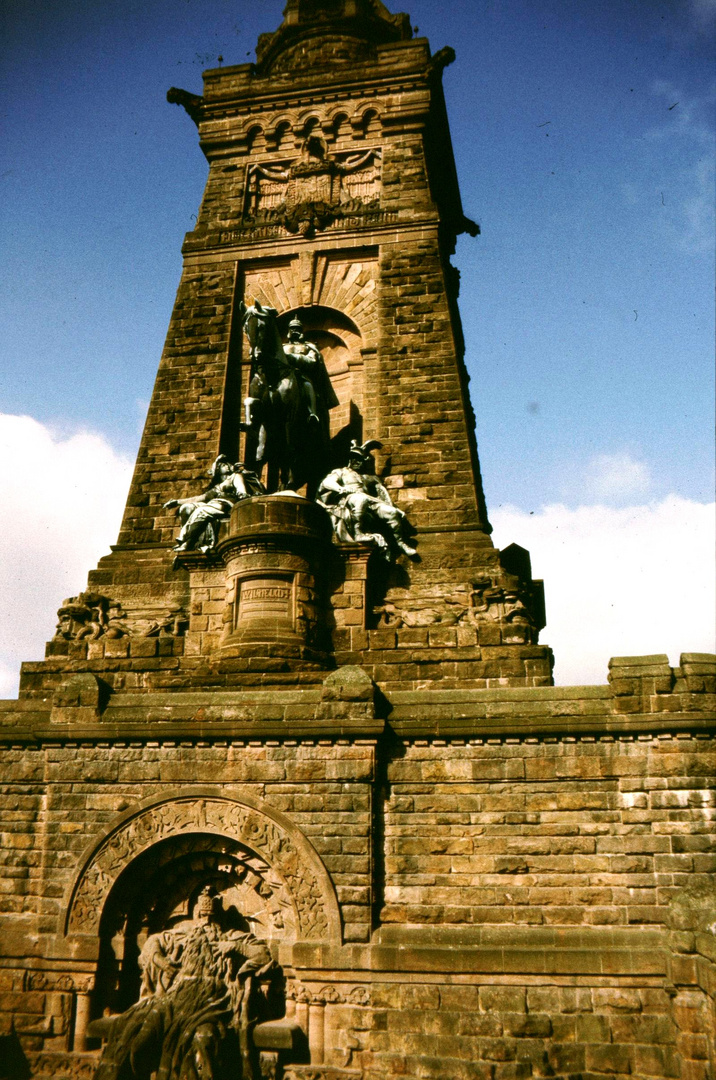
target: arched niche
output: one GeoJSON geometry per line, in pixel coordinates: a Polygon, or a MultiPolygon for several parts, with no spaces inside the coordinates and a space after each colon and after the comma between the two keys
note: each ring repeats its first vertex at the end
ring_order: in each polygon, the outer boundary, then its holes
{"type": "Polygon", "coordinates": [[[224,929],[247,931],[270,944],[297,939],[296,911],[283,881],[265,860],[236,840],[210,833],[196,832],[167,837],[141,852],[119,875],[106,900],[99,922],[100,949],[96,985],[98,999],[94,1005],[99,1012],[108,1006],[112,1012],[123,1011],[138,999],[141,979],[138,957],[148,937],[173,928],[191,918],[198,894],[208,886],[216,896],[224,929]]]}
{"type": "Polygon", "coordinates": [[[262,153],[266,152],[267,146],[267,140],[263,128],[259,125],[254,125],[248,131],[246,140],[247,146],[247,150],[251,153],[262,153]]]}
{"type": "Polygon", "coordinates": [[[323,355],[328,373],[339,403],[330,413],[332,443],[340,458],[353,438],[361,440],[364,399],[364,382],[363,359],[361,352],[363,341],[361,333],[355,322],[342,311],[323,305],[312,305],[293,308],[281,313],[278,320],[280,333],[283,339],[287,341],[289,321],[297,317],[303,322],[306,338],[317,345],[323,355]]]}
{"type": "Polygon", "coordinates": [[[163,919],[172,920],[187,910],[193,894],[205,884],[212,885],[248,924],[253,920],[256,935],[275,941],[303,940],[341,943],[340,915],[333,884],[318,854],[298,828],[284,815],[249,796],[233,799],[212,790],[175,794],[131,811],[85,852],[67,902],[64,931],[68,938],[110,941],[119,933],[139,934],[141,923],[148,932],[163,919]]]}

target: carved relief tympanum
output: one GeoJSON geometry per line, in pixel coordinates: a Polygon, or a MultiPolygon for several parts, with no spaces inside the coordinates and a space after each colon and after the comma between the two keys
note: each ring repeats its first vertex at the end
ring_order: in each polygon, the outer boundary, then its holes
{"type": "Polygon", "coordinates": [[[340,933],[337,905],[326,873],[315,852],[301,835],[283,824],[280,815],[272,816],[255,807],[224,799],[186,797],[159,804],[131,818],[109,836],[89,858],[76,884],[67,915],[67,933],[98,934],[101,915],[111,891],[124,871],[145,851],[162,841],[182,836],[211,834],[226,837],[260,860],[257,866],[265,866],[264,881],[277,881],[276,893],[291,910],[290,924],[295,927],[294,935],[304,939],[328,939],[340,933]]]}
{"type": "Polygon", "coordinates": [[[247,221],[280,224],[290,233],[310,236],[344,217],[364,213],[379,206],[382,152],[378,146],[354,152],[328,153],[325,140],[313,134],[303,144],[301,157],[296,160],[257,163],[250,167],[247,180],[246,203],[247,221]]]}

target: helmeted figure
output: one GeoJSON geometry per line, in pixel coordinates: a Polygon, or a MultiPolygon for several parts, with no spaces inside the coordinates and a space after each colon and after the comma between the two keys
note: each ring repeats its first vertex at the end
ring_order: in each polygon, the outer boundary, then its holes
{"type": "Polygon", "coordinates": [[[328,375],[322,354],[315,344],[305,339],[303,323],[297,316],[290,321],[288,329],[288,343],[284,345],[284,353],[291,358],[301,385],[301,390],[308,412],[309,422],[318,424],[326,442],[329,437],[329,410],[339,404],[328,375]]]}
{"type": "Polygon", "coordinates": [[[330,513],[336,538],[342,542],[372,542],[377,546],[386,559],[391,560],[396,553],[403,553],[411,557],[416,557],[416,549],[406,542],[405,536],[407,521],[405,513],[394,505],[386,488],[372,472],[371,450],[383,444],[373,439],[360,446],[354,439],[350,447],[347,467],[335,469],[324,478],[319,487],[317,499],[330,513]]]}
{"type": "Polygon", "coordinates": [[[229,517],[233,506],[240,500],[256,495],[265,494],[265,490],[257,475],[240,464],[232,464],[224,454],[216,458],[209,471],[211,485],[203,494],[180,500],[173,499],[164,504],[164,510],[177,508],[182,526],[173,550],[182,551],[197,549],[206,553],[217,544],[220,523],[229,517]]]}
{"type": "Polygon", "coordinates": [[[255,992],[255,980],[270,980],[276,969],[267,945],[249,933],[222,928],[217,902],[209,888],[203,889],[195,904],[194,918],[148,938],[138,959],[143,974],[140,1000],[123,1013],[93,1022],[90,1033],[107,1039],[94,1080],[233,1080],[256,1080],[257,1074],[250,1037],[263,996],[255,992]]]}

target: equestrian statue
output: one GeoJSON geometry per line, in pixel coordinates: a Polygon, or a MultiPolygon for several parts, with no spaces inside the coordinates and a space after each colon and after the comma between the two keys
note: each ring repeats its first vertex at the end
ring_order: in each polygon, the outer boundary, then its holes
{"type": "Polygon", "coordinates": [[[305,484],[308,498],[314,498],[326,468],[330,439],[329,410],[339,405],[322,356],[316,345],[305,340],[301,319],[295,318],[289,324],[288,344],[283,346],[279,332],[276,309],[255,302],[252,306],[241,305],[243,328],[249,343],[251,364],[248,396],[244,400],[244,421],[241,426],[246,434],[245,466],[260,476],[266,466],[266,488],[269,493],[279,490],[297,490],[305,484]]]}

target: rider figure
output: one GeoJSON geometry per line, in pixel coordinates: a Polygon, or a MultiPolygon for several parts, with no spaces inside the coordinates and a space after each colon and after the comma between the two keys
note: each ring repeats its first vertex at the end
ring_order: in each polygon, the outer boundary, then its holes
{"type": "Polygon", "coordinates": [[[244,452],[246,465],[260,475],[264,466],[268,466],[267,486],[272,490],[294,490],[306,483],[310,498],[314,496],[331,440],[330,410],[340,405],[318,346],[305,339],[302,322],[294,316],[288,328],[288,341],[283,344],[276,309],[255,302],[252,307],[242,306],[243,328],[250,345],[251,373],[247,396],[244,400],[244,421],[240,426],[247,436],[244,452]]]}
{"type": "Polygon", "coordinates": [[[289,324],[288,331],[288,343],[284,346],[284,350],[287,355],[293,358],[295,371],[300,381],[302,394],[307,404],[310,422],[320,425],[320,418],[318,414],[317,384],[325,370],[322,356],[317,346],[311,342],[305,340],[303,324],[299,318],[295,317],[289,324]]]}

